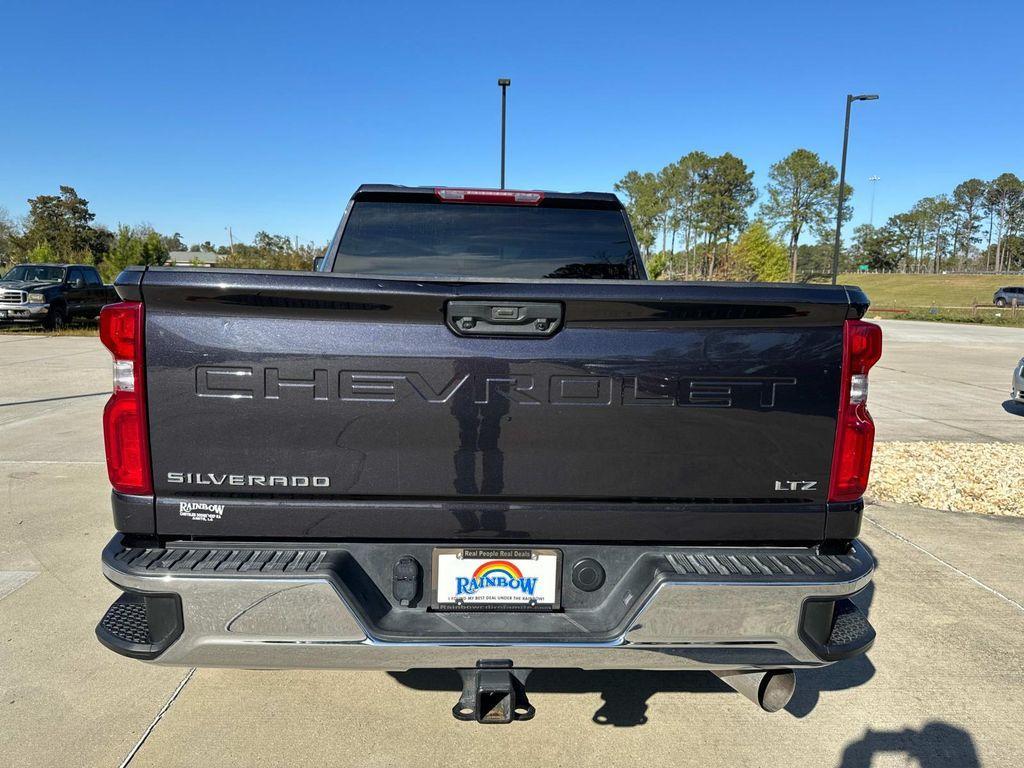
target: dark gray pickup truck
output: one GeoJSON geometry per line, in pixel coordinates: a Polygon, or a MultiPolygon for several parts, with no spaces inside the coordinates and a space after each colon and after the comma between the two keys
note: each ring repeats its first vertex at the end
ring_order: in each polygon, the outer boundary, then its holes
{"type": "Polygon", "coordinates": [[[60,330],[71,320],[80,318],[95,319],[103,306],[118,299],[113,287],[104,285],[96,268],[90,265],[29,263],[13,266],[0,280],[0,325],[7,323],[41,324],[49,330],[60,330]]]}
{"type": "Polygon", "coordinates": [[[866,652],[875,632],[851,598],[870,585],[874,560],[857,540],[875,430],[865,408],[868,370],[882,351],[879,327],[861,321],[869,301],[851,286],[647,282],[626,214],[614,195],[380,186],[357,190],[318,273],[148,268],[126,270],[116,282],[122,301],[103,310],[100,335],[115,359],[114,391],[103,417],[116,534],[102,554],[103,572],[123,592],[96,627],[99,640],[120,654],[161,664],[261,668],[454,668],[465,686],[452,714],[461,719],[503,723],[533,716],[525,685],[531,668],[708,669],[771,712],[787,704],[797,668],[818,667],[866,652]]]}

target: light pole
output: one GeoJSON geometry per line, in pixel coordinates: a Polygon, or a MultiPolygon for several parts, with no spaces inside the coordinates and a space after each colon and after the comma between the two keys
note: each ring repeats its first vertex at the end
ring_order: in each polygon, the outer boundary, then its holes
{"type": "Polygon", "coordinates": [[[497,82],[501,89],[501,133],[500,164],[500,189],[505,189],[505,153],[506,131],[506,92],[511,82],[509,78],[499,78],[497,82]]]}
{"type": "Polygon", "coordinates": [[[875,200],[876,182],[881,179],[876,175],[871,175],[868,180],[871,182],[871,199],[869,219],[869,226],[873,226],[873,213],[875,200]]]}
{"type": "Polygon", "coordinates": [[[845,123],[838,200],[836,228],[832,268],[832,284],[836,285],[838,272],[841,237],[842,217],[845,192],[845,178],[851,107],[854,101],[878,100],[878,94],[866,94],[856,95],[848,94],[846,98],[845,123]]]}

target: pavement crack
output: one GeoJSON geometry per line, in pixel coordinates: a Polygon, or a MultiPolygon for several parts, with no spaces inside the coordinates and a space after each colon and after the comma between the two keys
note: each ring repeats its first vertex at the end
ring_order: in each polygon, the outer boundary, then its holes
{"type": "MultiPolygon", "coordinates": [[[[930,381],[934,379],[934,372],[921,373],[905,369],[897,368],[885,365],[877,365],[872,368],[879,370],[884,370],[918,378],[925,379],[930,381]]],[[[982,390],[1002,393],[1004,390],[1000,388],[987,385],[977,384],[972,382],[946,378],[942,380],[946,385],[955,384],[982,390]]]]}
{"type": "Polygon", "coordinates": [[[192,667],[178,685],[169,698],[158,712],[153,720],[143,733],[138,741],[130,751],[122,762],[119,768],[125,768],[130,765],[132,761],[141,748],[152,733],[157,725],[183,691],[196,671],[196,667],[192,667]]]}
{"type": "Polygon", "coordinates": [[[46,398],[8,402],[0,403],[0,408],[7,407],[52,402],[101,396],[110,394],[110,391],[105,391],[90,393],[61,396],[46,398]]]}
{"type": "MultiPolygon", "coordinates": [[[[1000,438],[995,438],[990,435],[980,432],[964,425],[942,420],[934,417],[916,413],[886,403],[882,406],[888,410],[896,412],[909,419],[914,419],[928,423],[937,424],[962,432],[982,438],[979,442],[1007,442],[1007,440],[1000,438]]],[[[886,442],[916,442],[913,440],[908,440],[904,438],[898,438],[896,439],[887,439],[886,442]]]]}
{"type": "Polygon", "coordinates": [[[973,576],[957,567],[907,538],[879,523],[865,514],[864,519],[887,534],[915,548],[980,587],[1015,607],[1020,611],[1024,613],[1024,605],[1018,602],[997,590],[989,586],[973,576]]]}
{"type": "Polygon", "coordinates": [[[106,462],[97,460],[93,461],[85,460],[26,460],[17,459],[13,460],[0,460],[0,466],[15,465],[105,465],[106,462]]]}

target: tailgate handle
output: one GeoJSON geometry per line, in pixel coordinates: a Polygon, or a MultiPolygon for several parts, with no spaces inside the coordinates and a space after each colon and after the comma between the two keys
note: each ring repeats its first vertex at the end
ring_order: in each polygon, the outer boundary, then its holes
{"type": "Polygon", "coordinates": [[[462,336],[509,336],[550,337],[561,328],[563,317],[563,306],[558,302],[535,302],[454,300],[448,302],[446,308],[446,319],[448,327],[456,334],[462,336]]]}

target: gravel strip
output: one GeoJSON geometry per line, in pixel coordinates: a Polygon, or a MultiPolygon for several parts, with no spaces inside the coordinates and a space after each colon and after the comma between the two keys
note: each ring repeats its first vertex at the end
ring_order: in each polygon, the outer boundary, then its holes
{"type": "Polygon", "coordinates": [[[875,445],[868,496],[883,501],[921,506],[941,510],[1024,517],[1024,447],[1018,444],[992,443],[925,442],[883,442],[875,445]]]}

